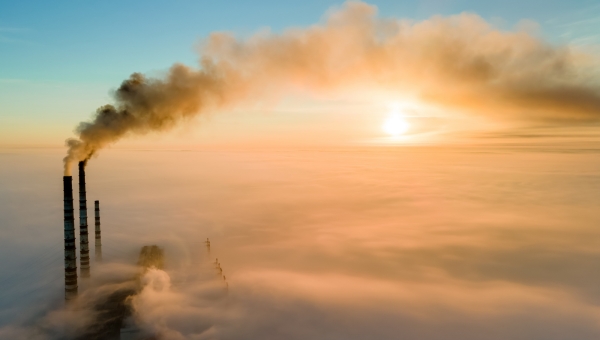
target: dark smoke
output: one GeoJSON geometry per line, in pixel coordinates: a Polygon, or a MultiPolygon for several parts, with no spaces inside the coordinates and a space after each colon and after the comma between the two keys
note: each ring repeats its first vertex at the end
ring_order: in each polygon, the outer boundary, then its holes
{"type": "Polygon", "coordinates": [[[194,71],[183,65],[177,64],[170,69],[167,79],[149,79],[138,73],[134,73],[114,92],[115,104],[99,107],[92,121],[80,123],[76,130],[79,139],[67,139],[68,154],[65,158],[65,173],[69,173],[72,162],[80,160],[87,160],[99,150],[108,145],[115,142],[129,134],[144,134],[151,131],[161,131],[171,128],[178,122],[198,113],[204,108],[212,103],[218,103],[221,96],[222,88],[221,82],[217,76],[213,74],[208,66],[199,71],[194,71]]]}

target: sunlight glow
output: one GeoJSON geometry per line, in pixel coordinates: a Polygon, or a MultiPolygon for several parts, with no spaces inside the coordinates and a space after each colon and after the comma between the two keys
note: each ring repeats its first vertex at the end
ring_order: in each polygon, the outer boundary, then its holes
{"type": "Polygon", "coordinates": [[[391,107],[392,111],[384,123],[382,127],[384,132],[392,136],[398,136],[402,135],[407,132],[410,127],[410,125],[406,120],[401,113],[398,105],[394,105],[391,107]]]}

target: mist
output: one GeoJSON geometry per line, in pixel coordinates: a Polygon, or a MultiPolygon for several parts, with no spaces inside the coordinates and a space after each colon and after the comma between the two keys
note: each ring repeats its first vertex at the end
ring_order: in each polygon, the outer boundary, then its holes
{"type": "Polygon", "coordinates": [[[83,338],[112,322],[140,338],[175,339],[293,339],[520,340],[596,339],[600,338],[600,214],[597,209],[600,186],[600,147],[596,126],[600,117],[599,57],[567,45],[552,45],[535,32],[535,23],[524,22],[511,29],[500,29],[473,12],[416,20],[380,15],[374,5],[350,0],[324,14],[318,23],[276,31],[265,29],[246,36],[214,31],[197,43],[198,66],[176,63],[161,72],[133,73],[111,92],[112,99],[78,124],[65,149],[0,148],[0,272],[0,338],[46,340],[83,338]],[[91,279],[79,278],[79,294],[73,303],[65,303],[62,175],[69,175],[74,162],[88,161],[86,171],[88,210],[91,219],[93,201],[100,200],[103,262],[94,261],[95,248],[90,241],[91,279]],[[155,143],[143,148],[149,134],[168,139],[177,128],[197,128],[206,116],[231,114],[219,124],[206,124],[199,144],[185,140],[168,150],[155,143]],[[392,113],[406,125],[403,133],[387,137],[367,131],[391,101],[397,106],[392,113]],[[285,101],[295,112],[274,123],[258,115],[285,101]],[[144,267],[139,251],[153,245],[165,252],[159,265],[144,267]],[[119,316],[104,312],[117,294],[122,303],[119,316]],[[232,127],[238,113],[246,109],[253,116],[232,127]],[[314,108],[303,124],[299,118],[315,102],[329,104],[314,108]],[[484,131],[485,121],[500,131],[484,131]],[[468,138],[455,143],[452,133],[468,138]],[[123,142],[138,137],[139,144],[123,142]]]}
{"type": "MultiPolygon", "coordinates": [[[[99,157],[87,171],[88,200],[101,200],[104,268],[91,261],[92,282],[101,288],[133,276],[140,247],[154,243],[165,249],[165,270],[153,272],[144,279],[144,287],[131,301],[135,319],[142,330],[165,339],[299,339],[316,338],[339,339],[533,339],[598,338],[599,266],[597,195],[599,180],[597,150],[588,142],[581,148],[523,147],[510,146],[313,148],[272,150],[129,151],[113,149],[99,157]],[[204,240],[211,238],[211,260],[218,258],[230,288],[223,297],[223,282],[206,263],[204,240]]],[[[10,291],[3,295],[2,336],[43,330],[41,339],[52,339],[62,320],[84,322],[81,318],[70,319],[63,308],[62,207],[60,172],[54,165],[61,150],[47,151],[2,152],[0,170],[3,189],[1,205],[3,272],[12,279],[10,291]],[[56,253],[58,261],[51,265],[29,265],[30,260],[56,253]]]]}

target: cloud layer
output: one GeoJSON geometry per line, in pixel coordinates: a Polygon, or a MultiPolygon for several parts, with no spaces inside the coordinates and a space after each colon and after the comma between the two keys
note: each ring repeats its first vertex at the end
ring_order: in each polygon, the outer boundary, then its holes
{"type": "MultiPolygon", "coordinates": [[[[597,198],[600,182],[600,152],[588,143],[581,149],[494,147],[365,147],[334,149],[286,149],[278,151],[135,151],[109,150],[87,171],[88,197],[102,201],[103,255],[107,265],[117,260],[133,265],[143,245],[158,244],[166,250],[165,269],[148,275],[143,293],[133,300],[138,324],[147,332],[160,334],[169,339],[311,339],[395,339],[434,340],[449,339],[597,339],[600,335],[600,263],[597,198]],[[229,283],[229,296],[222,299],[223,281],[216,281],[214,267],[205,268],[204,242],[208,236],[212,240],[211,262],[218,257],[229,283]]],[[[0,251],[6,260],[1,266],[10,283],[4,286],[0,302],[14,315],[0,314],[1,334],[43,331],[51,335],[72,320],[49,315],[63,315],[62,210],[61,179],[55,161],[62,151],[39,150],[28,153],[0,154],[0,180],[5,189],[0,195],[0,218],[3,234],[0,251]],[[45,262],[19,266],[23,259],[57,254],[56,267],[44,269],[45,262]],[[40,302],[52,298],[58,303],[40,313],[40,302]],[[56,279],[59,285],[38,290],[38,284],[56,279]]],[[[92,280],[105,287],[134,275],[128,266],[104,267],[92,264],[92,280]]]]}

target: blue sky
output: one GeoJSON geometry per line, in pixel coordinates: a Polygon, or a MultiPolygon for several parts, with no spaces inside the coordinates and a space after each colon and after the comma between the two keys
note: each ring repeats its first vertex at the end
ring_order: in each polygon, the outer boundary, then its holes
{"type": "MultiPolygon", "coordinates": [[[[39,126],[40,133],[44,133],[43,127],[70,130],[76,121],[86,117],[99,105],[109,99],[108,92],[132,72],[154,72],[166,69],[175,61],[194,65],[198,55],[193,51],[196,43],[213,31],[230,31],[243,36],[265,28],[279,31],[291,26],[305,26],[318,22],[330,7],[342,5],[342,1],[275,1],[271,0],[249,1],[111,1],[93,2],[71,1],[4,1],[0,2],[0,127],[0,145],[19,138],[13,134],[29,124],[39,126]],[[68,128],[62,126],[71,122],[68,128]]],[[[554,43],[568,43],[576,45],[596,45],[600,40],[600,3],[594,0],[580,0],[570,1],[548,0],[522,1],[422,0],[418,1],[370,1],[379,8],[380,16],[424,19],[436,14],[449,15],[467,11],[477,13],[490,22],[508,29],[525,19],[539,23],[541,36],[554,43]]]]}
{"type": "MultiPolygon", "coordinates": [[[[194,43],[212,31],[221,30],[232,31],[242,35],[267,27],[278,31],[290,26],[301,26],[316,23],[330,7],[340,5],[341,1],[274,1],[270,0],[252,1],[181,1],[110,1],[96,2],[62,1],[45,2],[33,1],[2,1],[0,15],[0,78],[69,82],[114,82],[133,71],[146,71],[165,68],[175,61],[194,63],[196,56],[193,50],[194,43]]],[[[431,0],[427,1],[375,1],[371,2],[379,7],[380,15],[422,19],[438,14],[447,15],[465,11],[474,12],[493,22],[510,26],[525,18],[540,23],[543,32],[549,39],[562,42],[582,38],[590,38],[594,29],[600,27],[600,4],[593,0],[561,1],[554,0],[546,1],[470,1],[431,0]]]]}

